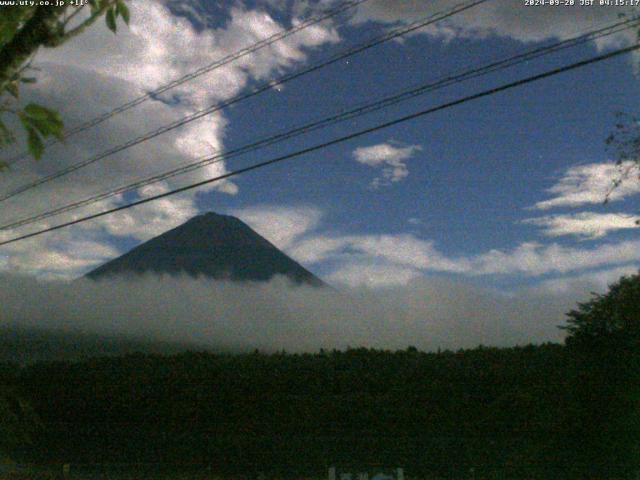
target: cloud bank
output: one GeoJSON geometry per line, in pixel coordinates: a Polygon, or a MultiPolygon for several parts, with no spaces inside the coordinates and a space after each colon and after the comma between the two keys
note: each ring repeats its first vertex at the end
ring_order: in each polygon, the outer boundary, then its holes
{"type": "MultiPolygon", "coordinates": [[[[582,275],[590,271],[624,266],[636,268],[640,263],[640,240],[603,242],[593,246],[568,246],[556,243],[523,242],[510,249],[493,249],[473,255],[450,255],[432,240],[421,238],[412,233],[348,233],[320,228],[325,213],[313,206],[281,207],[273,205],[257,205],[247,209],[236,209],[231,212],[296,260],[311,268],[322,263],[331,266],[324,277],[328,282],[351,286],[377,286],[404,285],[415,279],[437,273],[463,275],[469,278],[492,275],[518,275],[525,278],[534,278],[546,275],[582,275]]],[[[551,220],[537,220],[539,225],[571,232],[579,231],[598,233],[614,227],[606,223],[598,224],[599,218],[578,217],[574,222],[558,220],[557,225],[551,220]]]]}
{"type": "Polygon", "coordinates": [[[0,301],[2,305],[2,325],[52,329],[83,333],[132,336],[140,339],[185,342],[197,346],[228,350],[261,350],[316,351],[321,348],[341,348],[360,346],[397,349],[413,345],[422,349],[475,347],[479,344],[500,346],[562,340],[563,334],[556,326],[563,322],[563,315],[576,301],[585,299],[584,287],[596,285],[592,279],[585,279],[578,290],[571,287],[560,294],[550,289],[522,290],[516,295],[507,295],[457,282],[429,279],[414,280],[406,286],[373,290],[360,288],[335,291],[310,287],[293,286],[282,278],[259,284],[239,284],[200,278],[147,276],[116,280],[64,282],[54,281],[42,282],[32,278],[1,275],[0,280],[0,301]]]}
{"type": "Polygon", "coordinates": [[[522,223],[530,224],[542,227],[544,235],[552,237],[565,236],[575,236],[590,239],[597,239],[606,236],[609,232],[613,231],[639,228],[637,216],[617,213],[609,213],[582,212],[574,214],[564,214],[540,217],[524,220],[522,223]]]}
{"type": "Polygon", "coordinates": [[[634,161],[627,161],[618,166],[614,163],[592,163],[574,166],[568,169],[547,192],[554,195],[549,199],[535,203],[533,208],[543,210],[559,207],[575,207],[593,204],[602,204],[608,196],[609,201],[618,201],[630,196],[640,194],[640,182],[632,181],[623,181],[618,187],[613,188],[615,181],[623,178],[623,172],[627,172],[628,176],[639,169],[634,161]]]}
{"type": "MultiPolygon", "coordinates": [[[[584,32],[597,26],[615,22],[619,13],[630,13],[633,8],[603,6],[581,7],[578,2],[572,7],[549,8],[545,7],[528,7],[522,2],[510,0],[494,0],[470,9],[452,17],[447,21],[438,23],[420,30],[419,33],[446,40],[457,38],[481,39],[491,36],[505,37],[522,42],[537,42],[555,38],[563,40],[584,32]]],[[[357,14],[352,20],[354,24],[373,22],[391,24],[408,23],[436,13],[446,11],[465,2],[456,2],[452,0],[438,0],[427,2],[420,0],[372,0],[360,6],[357,14]]],[[[601,40],[596,44],[600,49],[622,44],[629,44],[635,41],[635,33],[631,30],[601,40]]]]}

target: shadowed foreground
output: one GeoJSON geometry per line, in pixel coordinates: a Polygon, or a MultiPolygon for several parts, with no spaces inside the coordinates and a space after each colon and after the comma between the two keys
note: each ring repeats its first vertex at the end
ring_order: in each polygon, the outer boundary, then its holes
{"type": "MultiPolygon", "coordinates": [[[[584,441],[583,407],[576,389],[579,374],[565,346],[549,344],[507,349],[483,348],[459,352],[423,353],[411,348],[396,352],[357,349],[312,355],[258,354],[227,356],[190,352],[173,356],[143,355],[93,359],[76,363],[63,362],[35,364],[13,374],[5,368],[4,381],[18,385],[28,398],[43,423],[33,436],[33,443],[19,453],[20,460],[44,464],[94,464],[74,467],[75,474],[118,476],[132,469],[151,478],[166,470],[209,472],[225,475],[252,475],[262,471],[279,476],[324,476],[328,464],[403,464],[410,476],[459,476],[474,468],[478,478],[568,478],[579,473],[584,461],[576,442],[584,441]],[[135,466],[104,466],[102,464],[148,464],[135,466]]],[[[620,475],[629,470],[628,459],[620,459],[620,475]]],[[[609,473],[619,465],[606,464],[609,473]]],[[[590,457],[588,462],[609,461],[590,457]]]]}

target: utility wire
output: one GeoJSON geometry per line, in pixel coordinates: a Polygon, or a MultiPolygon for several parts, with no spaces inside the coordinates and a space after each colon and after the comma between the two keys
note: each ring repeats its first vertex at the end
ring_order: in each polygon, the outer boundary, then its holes
{"type": "Polygon", "coordinates": [[[371,48],[443,20],[464,11],[484,3],[490,0],[474,0],[476,1],[457,6],[443,13],[438,13],[431,16],[426,20],[414,22],[407,26],[393,30],[364,44],[346,50],[327,60],[291,74],[286,75],[275,81],[265,82],[260,86],[252,90],[193,113],[179,120],[117,146],[83,161],[70,166],[17,188],[5,194],[0,196],[0,202],[4,201],[17,195],[74,172],[114,154],[118,153],[182,126],[211,114],[224,108],[262,93],[275,87],[313,72],[371,48]]]}
{"type": "MultiPolygon", "coordinates": [[[[245,56],[255,52],[319,23],[336,16],[369,0],[353,0],[345,3],[334,9],[328,10],[317,16],[309,18],[297,25],[277,33],[215,61],[170,82],[154,90],[148,92],[128,102],[98,116],[64,133],[63,140],[100,124],[116,115],[120,114],[145,102],[149,99],[157,96],[171,89],[235,61],[245,56]]],[[[24,152],[10,159],[5,163],[12,165],[29,156],[28,152],[24,152]]],[[[51,139],[44,144],[46,148],[60,141],[55,139],[51,139]]]]}
{"type": "Polygon", "coordinates": [[[242,168],[205,180],[188,185],[101,212],[89,215],[64,223],[0,242],[0,246],[6,245],[101,217],[113,213],[121,211],[209,184],[294,158],[360,137],[370,133],[384,129],[440,111],[475,100],[493,95],[511,89],[596,63],[640,49],[640,43],[631,46],[619,49],[581,61],[508,83],[434,107],[401,117],[394,120],[325,142],[265,161],[242,168]]]}
{"type": "Polygon", "coordinates": [[[15,228],[49,218],[85,206],[177,176],[257,150],[276,143],[385,108],[438,89],[501,70],[537,58],[636,27],[640,22],[638,18],[614,23],[606,27],[595,30],[543,47],[533,49],[457,74],[452,74],[439,80],[413,88],[375,102],[362,104],[351,109],[260,140],[237,148],[205,157],[201,160],[130,183],[48,211],[8,223],[0,226],[0,231],[15,228]]]}

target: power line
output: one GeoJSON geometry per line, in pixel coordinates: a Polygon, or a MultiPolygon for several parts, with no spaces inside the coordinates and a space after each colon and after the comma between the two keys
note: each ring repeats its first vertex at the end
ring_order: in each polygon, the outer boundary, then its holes
{"type": "Polygon", "coordinates": [[[622,48],[562,67],[557,68],[529,77],[505,84],[434,107],[401,117],[394,120],[294,152],[236,170],[202,181],[190,184],[179,188],[104,211],[40,230],[11,239],[0,242],[0,246],[6,245],[87,221],[183,192],[258,169],[319,150],[363,136],[370,133],[384,129],[440,111],[475,100],[531,83],[572,70],[596,63],[640,49],[640,43],[629,47],[622,48]]]}
{"type": "Polygon", "coordinates": [[[501,70],[539,57],[623,31],[635,27],[639,23],[638,18],[614,23],[606,27],[591,31],[554,44],[529,50],[459,74],[453,74],[436,81],[413,88],[372,103],[368,103],[304,125],[225,152],[221,152],[192,163],[164,172],[146,178],[45,212],[11,222],[0,226],[0,231],[19,227],[52,217],[130,191],[216,163],[263,148],[300,135],[385,108],[438,89],[501,70]]]}
{"type": "MultiPolygon", "coordinates": [[[[170,82],[154,90],[148,92],[128,102],[98,116],[70,130],[63,135],[65,139],[98,125],[115,116],[139,105],[156,96],[205,74],[213,71],[245,56],[260,50],[316,24],[336,16],[369,0],[354,0],[349,1],[334,9],[328,10],[317,16],[309,18],[299,24],[277,33],[200,68],[170,82]]],[[[28,157],[28,152],[24,152],[6,161],[10,165],[28,157]]],[[[52,139],[45,143],[45,148],[57,143],[57,139],[52,139]]]]}
{"type": "Polygon", "coordinates": [[[195,112],[179,120],[131,140],[76,164],[17,188],[6,194],[0,196],[0,202],[43,184],[69,174],[105,158],[192,122],[234,104],[252,97],[269,90],[276,86],[280,85],[325,67],[373,47],[434,23],[438,22],[477,5],[484,3],[489,0],[478,0],[466,5],[459,5],[450,10],[432,15],[427,19],[414,22],[405,27],[393,30],[382,36],[373,39],[368,42],[344,51],[326,60],[312,66],[284,76],[277,80],[265,82],[250,92],[238,95],[220,103],[215,104],[207,108],[195,112]]]}
{"type": "Polygon", "coordinates": [[[342,121],[360,116],[434,90],[520,63],[582,43],[616,33],[626,29],[634,27],[638,20],[637,19],[617,23],[546,47],[537,48],[455,76],[450,76],[434,83],[428,84],[370,104],[347,111],[259,141],[230,151],[221,153],[187,165],[97,195],[33,216],[0,226],[0,230],[18,227],[54,216],[132,190],[215,163],[309,132],[342,121]]]}
{"type": "Polygon", "coordinates": [[[0,202],[4,201],[39,186],[74,172],[112,155],[123,151],[220,110],[269,90],[277,86],[298,78],[371,48],[443,20],[464,11],[484,3],[490,0],[477,0],[457,6],[452,9],[432,15],[429,19],[413,22],[408,26],[391,31],[366,43],[347,50],[312,66],[282,77],[276,81],[265,82],[260,86],[246,93],[238,95],[227,100],[191,114],[179,120],[105,151],[86,160],[70,166],[39,179],[19,187],[5,194],[0,196],[0,202]]]}

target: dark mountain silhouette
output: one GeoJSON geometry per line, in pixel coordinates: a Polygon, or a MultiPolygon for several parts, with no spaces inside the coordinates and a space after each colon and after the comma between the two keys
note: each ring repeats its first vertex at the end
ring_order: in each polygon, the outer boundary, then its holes
{"type": "Polygon", "coordinates": [[[319,286],[326,286],[323,282],[237,218],[210,212],[193,218],[182,225],[166,232],[138,246],[122,256],[110,261],[87,274],[88,278],[97,279],[115,275],[148,273],[177,274],[185,274],[238,281],[266,281],[277,275],[285,275],[295,282],[319,286]]]}

